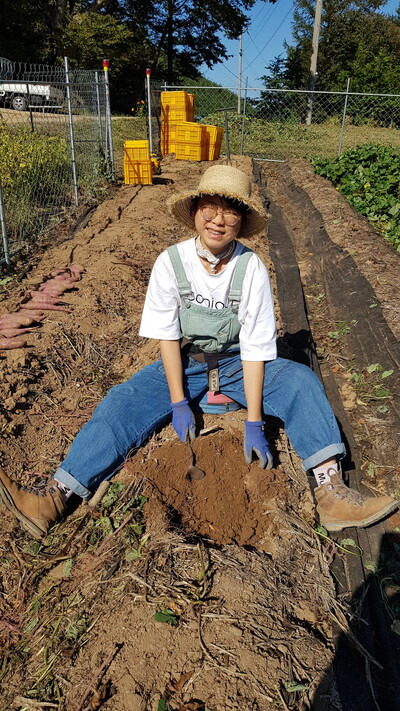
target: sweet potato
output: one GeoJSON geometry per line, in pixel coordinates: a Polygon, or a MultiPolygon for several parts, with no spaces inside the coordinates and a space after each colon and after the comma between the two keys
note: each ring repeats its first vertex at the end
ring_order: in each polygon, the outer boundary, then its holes
{"type": "Polygon", "coordinates": [[[21,348],[27,345],[27,341],[24,339],[15,338],[13,339],[9,339],[4,337],[0,337],[0,350],[10,350],[14,349],[21,348]]]}
{"type": "Polygon", "coordinates": [[[75,274],[79,275],[85,271],[85,268],[78,264],[71,264],[69,268],[72,273],[75,274]]]}
{"type": "Polygon", "coordinates": [[[45,317],[45,315],[42,310],[36,308],[35,310],[33,306],[29,308],[26,304],[23,311],[16,312],[27,316],[38,322],[42,321],[45,317]]]}
{"type": "Polygon", "coordinates": [[[35,327],[29,328],[10,328],[2,327],[0,324],[0,336],[3,336],[7,338],[13,338],[19,336],[19,335],[30,331],[35,330],[35,327]]]}
{"type": "Polygon", "coordinates": [[[80,280],[81,277],[78,275],[73,275],[69,272],[67,273],[63,273],[54,277],[55,280],[72,284],[73,283],[80,280]]]}
{"type": "Polygon", "coordinates": [[[59,296],[53,296],[50,294],[45,292],[31,291],[30,293],[31,297],[31,301],[33,301],[39,304],[46,303],[56,304],[58,303],[62,304],[66,303],[60,300],[59,296]]]}
{"type": "Polygon", "coordinates": [[[55,277],[69,272],[70,274],[78,276],[80,278],[80,274],[84,272],[85,268],[78,264],[73,264],[69,266],[51,271],[51,276],[55,277]]]}
{"type": "Polygon", "coordinates": [[[0,316],[0,328],[13,328],[26,327],[31,325],[35,319],[28,315],[21,313],[12,312],[12,313],[0,316]]]}
{"type": "Polygon", "coordinates": [[[39,292],[46,292],[50,293],[54,291],[54,292],[59,295],[73,286],[64,281],[53,279],[51,279],[41,284],[39,288],[39,292]]]}
{"type": "Polygon", "coordinates": [[[20,308],[29,310],[34,309],[40,306],[40,309],[44,311],[58,311],[62,312],[71,313],[71,309],[67,309],[60,305],[57,305],[51,302],[37,303],[39,302],[31,300],[22,304],[20,308]]]}

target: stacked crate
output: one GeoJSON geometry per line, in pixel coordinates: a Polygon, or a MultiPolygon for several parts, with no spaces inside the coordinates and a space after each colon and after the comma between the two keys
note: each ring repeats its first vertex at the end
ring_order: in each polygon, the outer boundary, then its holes
{"type": "Polygon", "coordinates": [[[223,128],[221,127],[210,125],[205,125],[206,139],[208,156],[207,156],[206,160],[217,160],[219,157],[221,148],[223,133],[223,128]]]}
{"type": "Polygon", "coordinates": [[[176,132],[178,123],[194,122],[194,95],[188,93],[184,91],[178,91],[176,92],[161,92],[161,117],[162,121],[161,128],[161,152],[164,156],[169,153],[176,153],[176,132]]]}
{"type": "Polygon", "coordinates": [[[124,142],[124,184],[147,185],[152,184],[153,168],[153,164],[150,157],[149,140],[129,140],[124,142]]]}
{"type": "Polygon", "coordinates": [[[219,158],[223,133],[223,128],[194,123],[194,105],[195,95],[182,91],[175,92],[161,92],[161,111],[162,115],[161,134],[161,154],[175,153],[177,159],[200,161],[205,160],[215,160],[219,158]]]}

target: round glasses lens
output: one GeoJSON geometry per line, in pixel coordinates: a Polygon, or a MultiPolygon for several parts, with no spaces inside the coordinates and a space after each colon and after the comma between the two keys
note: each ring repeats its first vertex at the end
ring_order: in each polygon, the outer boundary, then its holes
{"type": "Polygon", "coordinates": [[[232,211],[225,211],[223,212],[224,216],[225,224],[229,226],[234,226],[239,221],[240,217],[241,216],[237,213],[232,211]]]}
{"type": "Polygon", "coordinates": [[[203,206],[200,208],[203,218],[207,221],[211,221],[216,217],[217,213],[217,209],[211,206],[203,206]]]}
{"type": "MultiPolygon", "coordinates": [[[[234,226],[240,219],[240,215],[234,211],[230,210],[222,210],[222,212],[226,226],[234,226]]],[[[209,221],[214,220],[218,213],[218,209],[216,207],[205,205],[200,208],[200,210],[204,220],[209,221]]]]}

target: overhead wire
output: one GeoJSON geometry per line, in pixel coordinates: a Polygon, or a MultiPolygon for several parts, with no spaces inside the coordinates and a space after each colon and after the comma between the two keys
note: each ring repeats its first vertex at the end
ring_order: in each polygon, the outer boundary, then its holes
{"type": "Polygon", "coordinates": [[[293,4],[287,12],[280,23],[277,27],[264,46],[258,53],[251,62],[247,65],[243,71],[244,74],[254,63],[257,59],[261,56],[264,61],[266,61],[262,55],[266,48],[275,36],[287,18],[293,11],[293,4]]]}
{"type": "MultiPolygon", "coordinates": [[[[264,28],[281,2],[281,0],[276,0],[278,1],[274,4],[272,8],[267,8],[269,9],[269,13],[265,18],[263,23],[258,27],[256,32],[254,33],[253,38],[254,39],[257,37],[264,28]]],[[[253,24],[255,20],[253,20],[251,24],[253,24]]],[[[249,29],[247,29],[247,33],[249,33],[249,29]]]]}

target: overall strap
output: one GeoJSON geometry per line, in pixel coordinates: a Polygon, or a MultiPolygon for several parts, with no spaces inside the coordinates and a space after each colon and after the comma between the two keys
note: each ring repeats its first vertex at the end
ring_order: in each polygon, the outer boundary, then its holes
{"type": "Polygon", "coordinates": [[[240,256],[239,256],[231,286],[228,296],[228,301],[232,306],[233,310],[237,313],[242,294],[243,282],[248,263],[254,251],[245,246],[240,256]]]}
{"type": "Polygon", "coordinates": [[[177,282],[179,294],[182,300],[189,298],[193,294],[191,286],[187,278],[178,249],[176,245],[172,245],[167,249],[173,268],[177,282]]]}

